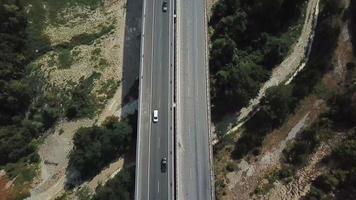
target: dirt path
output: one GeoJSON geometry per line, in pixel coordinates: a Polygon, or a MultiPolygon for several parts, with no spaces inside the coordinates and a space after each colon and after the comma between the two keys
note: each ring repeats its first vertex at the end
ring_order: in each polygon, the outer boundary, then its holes
{"type": "MultiPolygon", "coordinates": [[[[311,124],[319,118],[321,113],[325,112],[327,108],[325,107],[324,100],[320,100],[317,96],[310,96],[302,101],[299,108],[296,109],[296,114],[292,117],[278,130],[268,135],[264,141],[260,156],[254,157],[250,159],[250,163],[243,161],[239,164],[240,169],[237,172],[229,173],[227,177],[229,181],[227,194],[225,199],[237,199],[290,200],[299,199],[307,193],[310,188],[310,184],[316,177],[322,173],[323,169],[319,164],[320,160],[330,153],[330,145],[334,145],[339,140],[334,140],[328,144],[323,144],[313,153],[307,166],[298,170],[293,181],[285,185],[279,182],[274,183],[272,189],[266,194],[262,196],[257,196],[251,197],[250,194],[264,180],[264,176],[272,170],[279,167],[279,163],[280,155],[288,141],[293,139],[298,131],[302,128],[303,124],[311,124]],[[294,128],[283,128],[284,126],[294,128]],[[285,132],[288,132],[288,136],[286,136],[285,132]]],[[[338,45],[333,56],[334,70],[324,75],[322,82],[329,91],[337,91],[342,89],[346,78],[347,80],[346,64],[354,59],[352,52],[352,46],[350,40],[350,34],[348,31],[347,20],[342,27],[342,31],[339,37],[338,45]]]]}
{"type": "Polygon", "coordinates": [[[322,144],[316,151],[312,156],[308,165],[300,170],[296,173],[296,177],[293,181],[286,185],[284,185],[278,182],[276,183],[274,188],[266,195],[263,197],[257,199],[267,200],[271,199],[276,200],[286,200],[284,199],[293,200],[298,200],[302,197],[306,195],[310,188],[310,183],[323,173],[323,171],[318,164],[319,164],[321,160],[331,153],[331,147],[325,144],[322,144]]]}
{"type": "Polygon", "coordinates": [[[63,190],[65,181],[65,174],[68,161],[67,157],[69,153],[73,146],[72,139],[75,132],[81,127],[87,127],[92,125],[94,121],[90,119],[82,119],[77,121],[67,122],[59,122],[55,129],[54,133],[49,135],[41,146],[38,152],[41,158],[41,164],[40,162],[41,172],[41,183],[34,188],[31,192],[31,199],[36,200],[44,200],[49,199],[53,196],[59,193],[63,190]]]}
{"type": "Polygon", "coordinates": [[[294,138],[297,133],[303,128],[308,117],[309,113],[307,113],[290,131],[287,138],[280,143],[278,147],[262,156],[257,161],[249,163],[243,159],[238,165],[240,170],[226,174],[229,181],[228,189],[230,192],[226,199],[233,199],[240,200],[249,199],[250,195],[257,186],[260,180],[264,175],[267,172],[276,166],[279,162],[279,158],[288,141],[294,138]]]}
{"type": "MultiPolygon", "coordinates": [[[[121,117],[134,112],[137,108],[137,101],[133,101],[124,106],[122,104],[123,98],[129,91],[138,73],[136,65],[136,61],[132,58],[139,47],[139,37],[136,36],[140,34],[140,22],[141,10],[136,7],[140,5],[138,3],[127,5],[126,0],[120,0],[120,5],[124,5],[118,11],[120,16],[119,31],[113,39],[112,43],[108,43],[108,46],[118,44],[120,49],[117,58],[118,62],[117,67],[123,82],[117,89],[113,97],[107,103],[100,115],[95,119],[81,119],[77,121],[59,123],[55,128],[55,133],[48,136],[40,148],[39,153],[42,160],[41,165],[41,176],[38,184],[31,192],[31,196],[27,199],[40,200],[51,200],[58,196],[64,192],[64,184],[66,180],[66,169],[68,162],[67,156],[72,148],[72,138],[78,128],[90,126],[94,124],[100,124],[109,116],[116,116],[121,117]],[[131,10],[127,17],[126,10],[131,10]]],[[[112,163],[91,180],[81,186],[87,185],[93,191],[100,183],[104,183],[118,173],[123,166],[124,160],[121,158],[112,163]]]]}
{"type": "Polygon", "coordinates": [[[238,163],[238,170],[227,174],[226,176],[228,181],[226,194],[223,199],[230,200],[232,199],[237,200],[241,200],[250,199],[250,195],[264,178],[265,174],[276,168],[280,165],[280,157],[287,144],[295,138],[298,133],[317,119],[319,115],[324,109],[323,101],[318,100],[315,98],[310,98],[305,100],[303,104],[294,115],[290,117],[286,123],[280,128],[267,136],[267,137],[263,143],[263,147],[260,155],[248,161],[243,160],[238,163]]]}
{"type": "Polygon", "coordinates": [[[242,108],[235,124],[237,124],[227,132],[229,134],[236,131],[238,129],[244,124],[243,120],[247,118],[249,115],[260,102],[266,91],[270,87],[278,85],[286,81],[287,85],[292,79],[305,65],[303,62],[308,52],[313,39],[315,26],[319,12],[319,0],[310,0],[307,6],[304,25],[303,26],[302,32],[297,42],[294,47],[292,52],[283,62],[272,71],[272,75],[270,79],[263,85],[255,99],[250,100],[250,103],[248,107],[242,108]]]}

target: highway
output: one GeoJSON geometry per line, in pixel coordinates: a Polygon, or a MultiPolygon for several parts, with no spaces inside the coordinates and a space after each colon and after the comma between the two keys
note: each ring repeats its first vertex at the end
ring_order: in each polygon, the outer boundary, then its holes
{"type": "Polygon", "coordinates": [[[143,12],[141,48],[138,127],[136,162],[135,200],[171,200],[175,199],[190,200],[207,200],[214,199],[214,193],[212,185],[212,175],[211,152],[209,140],[210,120],[208,83],[207,42],[205,11],[205,0],[167,0],[168,6],[167,12],[162,11],[163,0],[143,0],[143,12]],[[160,166],[162,157],[167,157],[168,163],[168,172],[161,172],[160,166]],[[159,113],[159,120],[156,124],[152,122],[152,113],[156,108],[159,113]],[[177,4],[177,22],[176,24],[173,15],[177,4]]]}
{"type": "Polygon", "coordinates": [[[207,200],[214,199],[214,193],[212,185],[212,176],[211,151],[209,143],[209,129],[210,113],[208,103],[209,103],[208,82],[207,41],[206,19],[205,8],[206,10],[205,0],[177,0],[177,73],[177,114],[176,137],[177,145],[176,149],[177,163],[176,167],[177,173],[176,179],[178,188],[177,195],[178,199],[191,200],[207,200]]]}
{"type": "Polygon", "coordinates": [[[135,199],[143,200],[147,199],[162,200],[173,199],[174,193],[174,188],[173,147],[173,125],[172,121],[173,114],[172,109],[173,97],[172,93],[173,59],[174,52],[173,27],[173,1],[168,1],[168,8],[167,12],[163,12],[162,8],[163,0],[144,0],[143,9],[142,25],[141,48],[140,80],[139,93],[138,135],[137,137],[136,172],[135,199]],[[166,172],[161,172],[161,160],[166,156],[168,166],[166,172]],[[158,109],[159,116],[157,124],[152,122],[152,111],[158,109]]]}

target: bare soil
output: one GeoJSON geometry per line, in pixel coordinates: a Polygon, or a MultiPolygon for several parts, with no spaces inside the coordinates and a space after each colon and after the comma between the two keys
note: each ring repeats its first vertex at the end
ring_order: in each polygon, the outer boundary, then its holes
{"type": "Polygon", "coordinates": [[[292,79],[301,69],[306,64],[302,62],[307,56],[307,50],[309,49],[313,39],[314,31],[319,12],[319,0],[310,0],[308,3],[303,28],[301,34],[290,55],[285,58],[281,64],[273,69],[271,78],[263,85],[259,92],[257,97],[251,100],[249,106],[241,109],[241,110],[236,121],[236,125],[228,131],[228,134],[234,132],[238,129],[244,124],[243,120],[250,115],[250,114],[254,109],[260,102],[268,88],[278,85],[285,82],[289,83],[292,79]]]}
{"type": "Polygon", "coordinates": [[[0,200],[9,200],[11,196],[11,183],[7,178],[6,173],[5,175],[5,171],[1,170],[0,173],[0,200]]]}
{"type": "MultiPolygon", "coordinates": [[[[279,199],[283,200],[296,199],[300,199],[309,191],[311,182],[324,171],[323,167],[319,164],[322,159],[330,153],[331,146],[337,142],[338,137],[331,142],[323,143],[312,155],[308,163],[308,165],[298,170],[293,180],[285,185],[278,181],[274,183],[272,189],[265,194],[258,196],[253,194],[256,187],[266,183],[266,175],[280,167],[280,160],[281,153],[287,144],[293,140],[297,133],[317,120],[321,113],[325,112],[327,108],[324,101],[318,96],[312,95],[303,100],[293,116],[290,117],[282,127],[274,131],[265,138],[260,156],[249,156],[238,163],[238,169],[233,172],[227,172],[224,168],[227,162],[233,162],[227,154],[231,151],[233,147],[228,145],[218,153],[218,163],[215,168],[217,180],[223,180],[226,184],[224,195],[221,199],[279,199]]],[[[325,74],[321,82],[326,88],[325,92],[330,92],[342,90],[345,83],[345,78],[347,77],[346,68],[347,63],[355,60],[352,53],[352,48],[347,27],[348,22],[345,22],[342,32],[339,37],[339,42],[333,57],[334,70],[325,74]]]]}
{"type": "Polygon", "coordinates": [[[291,200],[297,200],[306,195],[310,188],[310,183],[314,180],[320,175],[324,172],[324,170],[320,163],[325,157],[331,153],[331,149],[330,145],[322,144],[316,151],[312,156],[306,167],[304,167],[297,172],[294,178],[294,180],[286,185],[284,185],[279,182],[278,181],[267,195],[254,198],[255,199],[260,199],[267,200],[271,199],[276,200],[282,200],[286,199],[291,200]]]}
{"type": "MultiPolygon", "coordinates": [[[[53,26],[47,27],[46,32],[51,39],[51,43],[61,43],[69,40],[74,36],[81,33],[90,33],[97,31],[101,26],[113,23],[116,29],[113,32],[97,39],[92,45],[81,45],[74,48],[71,53],[75,57],[71,67],[67,69],[59,69],[57,59],[58,55],[54,52],[50,52],[36,61],[48,79],[49,85],[60,88],[67,87],[69,82],[76,82],[82,77],[88,77],[94,71],[101,73],[101,78],[94,83],[95,86],[92,92],[96,93],[109,79],[126,83],[120,84],[114,93],[112,98],[108,100],[103,109],[97,117],[93,119],[80,119],[76,121],[62,121],[57,124],[54,129],[54,133],[49,133],[44,142],[40,147],[39,153],[41,158],[41,176],[32,190],[30,199],[47,200],[53,199],[64,193],[64,184],[67,180],[65,175],[68,162],[68,155],[73,146],[72,139],[77,129],[81,127],[87,127],[96,124],[100,125],[107,117],[115,115],[120,117],[128,113],[134,112],[137,107],[137,102],[134,101],[125,106],[123,104],[123,98],[129,90],[123,89],[124,86],[130,88],[138,75],[138,71],[135,65],[137,61],[133,61],[127,62],[126,56],[134,56],[132,55],[126,55],[134,46],[137,51],[137,43],[139,46],[140,23],[141,9],[130,10],[131,21],[126,18],[126,14],[127,4],[126,0],[107,0],[103,8],[95,10],[87,10],[80,8],[74,8],[64,13],[63,17],[68,19],[68,23],[62,26],[53,26]],[[97,67],[98,59],[91,59],[94,50],[100,52],[100,58],[103,58],[107,63],[105,67],[97,67]],[[88,20],[79,18],[76,16],[88,16],[88,20]],[[132,64],[129,68],[129,76],[125,65],[132,64]],[[54,62],[50,60],[54,58],[54,62]]],[[[124,160],[121,158],[112,163],[90,181],[85,183],[78,188],[88,186],[92,191],[100,184],[104,183],[118,173],[123,166],[124,160]]],[[[75,195],[71,194],[74,199],[75,195]]]]}
{"type": "Polygon", "coordinates": [[[293,140],[298,133],[310,124],[316,119],[323,109],[323,102],[314,98],[310,98],[304,102],[300,109],[293,116],[292,115],[282,127],[274,131],[265,139],[261,153],[259,156],[243,160],[238,163],[238,171],[227,173],[227,182],[228,184],[226,194],[222,199],[232,199],[241,200],[250,199],[250,195],[264,178],[266,174],[278,167],[280,165],[279,160],[283,150],[289,142],[293,140]]]}
{"type": "Polygon", "coordinates": [[[122,80],[123,48],[125,34],[125,7],[126,1],[120,0],[94,10],[85,9],[79,6],[65,10],[62,17],[68,22],[63,25],[53,25],[47,26],[45,33],[53,45],[70,41],[74,37],[84,33],[88,34],[100,32],[102,28],[112,25],[114,28],[111,32],[95,40],[93,44],[89,45],[81,45],[74,47],[71,51],[71,57],[74,59],[70,66],[66,66],[64,69],[60,67],[58,56],[60,52],[52,51],[44,55],[33,64],[38,65],[46,78],[48,86],[61,88],[70,87],[67,83],[78,82],[80,78],[88,78],[93,72],[97,72],[101,74],[100,78],[95,81],[93,93],[100,89],[108,80],[113,80],[117,82],[122,80]]]}
{"type": "Polygon", "coordinates": [[[54,133],[48,135],[44,142],[40,147],[39,152],[38,152],[41,158],[41,164],[40,162],[41,172],[40,183],[36,187],[32,189],[31,194],[31,199],[36,199],[41,200],[50,199],[54,196],[62,191],[64,187],[66,170],[68,163],[68,156],[73,146],[72,140],[73,136],[77,130],[81,127],[87,127],[92,125],[94,121],[90,119],[83,119],[79,120],[70,122],[59,122],[55,129],[54,133]]]}

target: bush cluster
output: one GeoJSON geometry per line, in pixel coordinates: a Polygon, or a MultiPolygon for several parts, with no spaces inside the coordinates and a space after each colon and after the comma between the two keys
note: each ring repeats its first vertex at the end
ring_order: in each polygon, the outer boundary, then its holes
{"type": "Polygon", "coordinates": [[[110,118],[110,120],[105,123],[103,127],[96,126],[84,128],[80,128],[75,135],[73,140],[74,142],[74,146],[69,156],[69,168],[77,170],[80,174],[80,178],[85,180],[94,176],[104,167],[114,159],[122,155],[127,152],[132,145],[132,128],[127,121],[122,121],[118,122],[116,118],[110,118]]]}
{"type": "Polygon", "coordinates": [[[101,186],[96,189],[96,193],[92,199],[93,200],[129,200],[134,199],[134,192],[135,186],[134,188],[135,180],[135,167],[133,166],[131,167],[122,169],[114,178],[110,180],[103,186],[101,186]]]}
{"type": "Polygon", "coordinates": [[[211,42],[210,55],[211,91],[212,104],[213,104],[212,112],[216,118],[230,111],[235,111],[243,106],[245,106],[252,97],[256,96],[261,84],[269,78],[270,70],[285,57],[291,45],[295,40],[295,32],[299,32],[297,28],[289,28],[295,25],[300,17],[303,4],[303,0],[290,1],[286,0],[271,0],[267,1],[247,0],[221,0],[215,4],[209,25],[212,31],[211,42]]]}
{"type": "MultiPolygon", "coordinates": [[[[323,74],[332,68],[331,63],[332,54],[337,45],[337,41],[340,30],[340,11],[331,7],[333,0],[325,0],[316,29],[314,42],[311,47],[311,53],[304,69],[296,76],[291,85],[288,86],[282,85],[270,88],[267,92],[266,96],[262,99],[260,108],[256,112],[246,124],[246,130],[238,141],[236,142],[235,149],[232,153],[232,157],[236,159],[240,159],[248,153],[259,154],[259,149],[266,135],[282,125],[288,116],[288,115],[292,113],[298,104],[299,101],[314,91],[315,86],[320,80],[323,74]]],[[[301,147],[297,145],[293,151],[297,151],[301,147]]],[[[303,146],[304,144],[298,144],[303,146]]]]}

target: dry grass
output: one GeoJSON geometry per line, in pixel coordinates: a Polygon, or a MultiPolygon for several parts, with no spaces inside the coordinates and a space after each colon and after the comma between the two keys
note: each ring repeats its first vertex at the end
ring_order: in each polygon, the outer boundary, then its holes
{"type": "Polygon", "coordinates": [[[122,81],[122,64],[123,50],[125,15],[125,1],[114,1],[116,2],[107,3],[94,9],[76,6],[65,9],[60,13],[61,20],[67,22],[62,24],[48,24],[44,28],[43,35],[48,38],[52,46],[65,43],[64,47],[56,48],[52,51],[46,53],[32,63],[32,66],[36,66],[40,70],[47,87],[54,87],[58,89],[63,89],[67,87],[72,87],[72,83],[77,83],[82,78],[87,78],[95,72],[102,74],[95,82],[91,93],[98,97],[99,104],[104,105],[108,99],[113,95],[103,95],[98,92],[109,81],[116,83],[122,81]],[[80,41],[75,44],[72,42],[74,38],[80,41]]]}
{"type": "MultiPolygon", "coordinates": [[[[47,52],[32,63],[42,75],[45,83],[44,89],[51,88],[55,88],[59,90],[72,87],[73,83],[77,83],[82,78],[88,78],[94,73],[99,73],[100,77],[94,80],[91,93],[95,95],[99,104],[103,107],[112,96],[115,90],[121,91],[121,87],[123,64],[123,47],[124,39],[126,10],[125,9],[126,0],[117,0],[119,1],[106,0],[104,5],[91,9],[79,6],[74,6],[65,9],[59,13],[62,23],[58,23],[53,25],[46,23],[42,33],[49,38],[51,45],[58,45],[52,50],[47,52]],[[65,55],[71,57],[70,66],[65,67],[61,67],[59,56],[63,48],[70,52],[65,55]],[[77,43],[71,43],[74,37],[77,43]]],[[[54,199],[57,194],[61,194],[64,190],[65,176],[68,159],[67,156],[72,147],[72,138],[77,129],[81,127],[90,126],[95,123],[95,119],[80,119],[72,122],[63,121],[59,122],[54,129],[54,133],[47,137],[39,149],[39,153],[42,160],[41,165],[41,178],[34,188],[31,192],[31,199],[54,199]]],[[[116,101],[121,102],[121,94],[116,96],[116,101]]]]}

